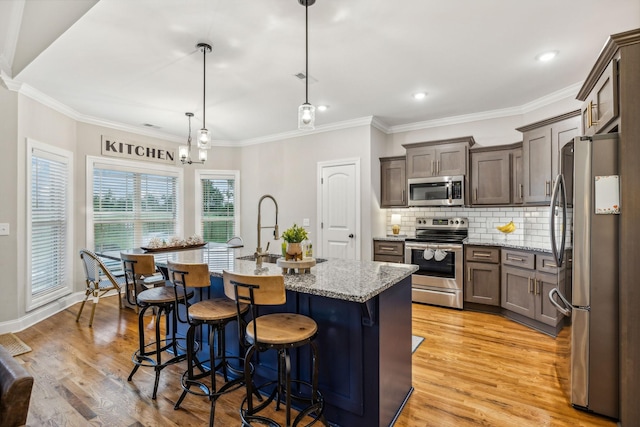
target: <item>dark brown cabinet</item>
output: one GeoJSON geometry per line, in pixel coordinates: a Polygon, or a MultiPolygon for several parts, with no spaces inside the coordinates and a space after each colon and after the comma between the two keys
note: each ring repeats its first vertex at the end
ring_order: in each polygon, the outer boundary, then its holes
{"type": "Polygon", "coordinates": [[[511,203],[515,205],[520,205],[524,203],[523,160],[523,156],[522,143],[518,143],[516,148],[511,150],[511,184],[512,182],[511,191],[511,203]]]}
{"type": "Polygon", "coordinates": [[[404,263],[404,241],[374,240],[374,249],[373,260],[376,261],[387,262],[404,263]]]}
{"type": "Polygon", "coordinates": [[[381,196],[381,208],[396,207],[403,207],[407,206],[406,188],[407,187],[406,168],[406,156],[392,157],[380,158],[381,196]]]}
{"type": "Polygon", "coordinates": [[[580,134],[580,109],[575,111],[516,129],[523,132],[523,195],[524,203],[543,204],[550,202],[554,181],[560,169],[560,153],[563,146],[580,134]]]}
{"type": "Polygon", "coordinates": [[[599,133],[607,127],[614,119],[618,117],[618,109],[619,105],[618,96],[618,77],[617,60],[613,59],[605,69],[593,88],[587,99],[584,102],[582,108],[582,134],[590,136],[599,133]]]}
{"type": "Polygon", "coordinates": [[[408,144],[403,145],[406,151],[407,178],[423,178],[435,176],[466,175],[468,171],[468,150],[475,142],[472,136],[452,139],[408,144]]]}
{"type": "Polygon", "coordinates": [[[522,203],[522,144],[518,143],[504,146],[477,147],[470,151],[470,168],[471,176],[470,183],[471,187],[470,196],[472,205],[506,205],[522,203]]]}
{"type": "Polygon", "coordinates": [[[558,269],[550,255],[514,250],[502,250],[501,306],[509,311],[553,327],[555,327],[562,321],[563,317],[548,299],[549,291],[555,287],[564,293],[564,279],[558,277],[558,269]]]}
{"type": "Polygon", "coordinates": [[[465,302],[475,303],[494,306],[500,306],[500,249],[496,247],[478,246],[465,246],[465,261],[466,273],[464,291],[464,298],[465,302]]]}

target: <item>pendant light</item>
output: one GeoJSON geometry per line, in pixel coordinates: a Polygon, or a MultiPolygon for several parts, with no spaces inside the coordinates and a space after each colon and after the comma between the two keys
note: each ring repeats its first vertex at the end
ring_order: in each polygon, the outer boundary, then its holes
{"type": "Polygon", "coordinates": [[[193,161],[191,158],[192,139],[191,136],[191,119],[195,114],[188,112],[184,114],[188,117],[189,125],[189,130],[188,134],[187,145],[179,146],[179,155],[180,159],[183,164],[191,164],[195,163],[204,164],[207,159],[207,150],[200,148],[198,151],[199,161],[193,161]]]}
{"type": "Polygon", "coordinates": [[[309,103],[308,96],[309,77],[308,68],[308,7],[314,4],[316,0],[298,0],[299,4],[305,6],[305,103],[299,106],[298,113],[298,129],[303,130],[314,130],[315,114],[315,107],[309,103]]]}
{"type": "Polygon", "coordinates": [[[212,48],[210,44],[204,43],[199,43],[195,46],[203,52],[203,118],[202,127],[199,131],[198,136],[198,147],[201,149],[210,149],[211,147],[210,135],[206,127],[206,107],[205,103],[206,93],[206,53],[211,52],[212,48]]]}

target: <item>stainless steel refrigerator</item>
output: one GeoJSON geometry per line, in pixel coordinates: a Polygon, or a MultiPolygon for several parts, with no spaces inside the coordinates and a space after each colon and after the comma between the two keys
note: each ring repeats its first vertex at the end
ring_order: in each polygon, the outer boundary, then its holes
{"type": "Polygon", "coordinates": [[[550,224],[552,249],[558,266],[566,265],[565,252],[565,242],[573,234],[572,247],[566,253],[572,253],[571,268],[572,284],[564,293],[556,288],[550,291],[549,298],[559,311],[571,318],[571,402],[574,407],[614,418],[619,418],[619,339],[618,242],[619,202],[615,202],[618,179],[618,140],[617,133],[590,137],[578,137],[565,147],[560,159],[565,159],[564,165],[571,165],[569,150],[573,150],[573,186],[572,209],[567,198],[566,184],[569,173],[561,173],[556,179],[550,207],[550,224]],[[571,230],[571,216],[574,224],[571,230]]]}

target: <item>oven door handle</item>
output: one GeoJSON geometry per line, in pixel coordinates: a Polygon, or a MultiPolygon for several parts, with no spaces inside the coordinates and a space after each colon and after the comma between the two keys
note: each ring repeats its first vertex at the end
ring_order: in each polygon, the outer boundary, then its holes
{"type": "Polygon", "coordinates": [[[437,247],[437,249],[453,252],[460,251],[462,250],[462,245],[446,245],[438,244],[437,247]]]}

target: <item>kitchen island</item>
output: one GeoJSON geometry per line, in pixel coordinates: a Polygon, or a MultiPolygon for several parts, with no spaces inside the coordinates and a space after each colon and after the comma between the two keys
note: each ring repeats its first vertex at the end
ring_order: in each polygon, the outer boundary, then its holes
{"type": "MultiPolygon", "coordinates": [[[[318,323],[319,373],[319,387],[325,401],[325,417],[334,426],[388,426],[393,423],[413,389],[411,382],[411,275],[418,266],[366,261],[328,259],[311,268],[311,274],[285,274],[287,301],[285,305],[272,308],[271,311],[288,311],[311,316],[318,323]]],[[[274,263],[264,262],[258,270],[247,248],[235,248],[209,243],[204,248],[182,251],[154,253],[157,265],[162,268],[168,260],[179,262],[203,262],[208,264],[211,275],[211,297],[223,295],[222,270],[245,274],[282,274],[282,269],[274,263]]],[[[292,352],[292,372],[302,379],[308,380],[310,376],[310,357],[306,348],[292,352]]],[[[266,352],[255,366],[256,381],[277,376],[276,355],[266,352]]],[[[232,322],[226,331],[227,351],[233,353],[238,351],[236,324],[232,322]]],[[[187,330],[185,326],[177,331],[182,334],[187,330]]],[[[200,351],[207,352],[206,343],[200,351]]]]}

